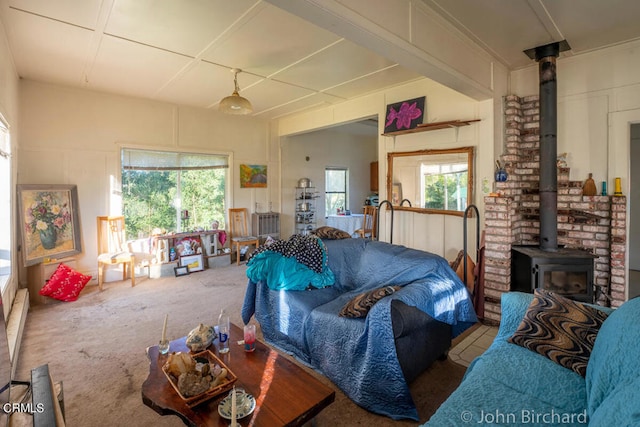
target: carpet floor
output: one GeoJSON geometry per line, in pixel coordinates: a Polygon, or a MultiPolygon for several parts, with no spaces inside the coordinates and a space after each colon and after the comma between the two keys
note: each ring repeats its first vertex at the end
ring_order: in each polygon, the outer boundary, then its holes
{"type": "MultiPolygon", "coordinates": [[[[96,285],[86,286],[77,302],[56,302],[32,306],[28,315],[15,379],[28,380],[32,368],[48,363],[54,381],[63,381],[66,424],[71,427],[98,426],[183,426],[180,418],[173,416],[161,416],[143,404],[140,389],[149,372],[145,348],[157,344],[160,337],[165,314],[169,314],[167,333],[169,339],[175,339],[185,335],[200,323],[215,324],[222,307],[230,314],[232,324],[242,325],[240,313],[246,286],[245,265],[210,269],[185,276],[154,279],[138,278],[133,289],[128,281],[106,282],[101,293],[96,285]]],[[[460,383],[466,369],[448,360],[436,362],[411,384],[410,388],[420,416],[420,423],[427,421],[437,408],[460,383]]],[[[419,424],[411,421],[396,421],[369,412],[356,405],[326,378],[303,366],[307,370],[336,391],[336,400],[316,417],[316,426],[414,426],[419,424]]]]}

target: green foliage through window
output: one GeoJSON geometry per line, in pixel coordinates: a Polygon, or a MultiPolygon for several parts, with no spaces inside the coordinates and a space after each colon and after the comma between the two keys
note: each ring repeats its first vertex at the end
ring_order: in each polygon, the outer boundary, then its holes
{"type": "Polygon", "coordinates": [[[456,172],[437,174],[424,174],[424,189],[425,187],[424,197],[425,203],[424,208],[446,210],[454,210],[458,211],[466,209],[467,197],[467,178],[468,174],[465,170],[464,172],[456,172]]]}
{"type": "Polygon", "coordinates": [[[190,153],[183,156],[179,153],[148,152],[148,156],[141,150],[123,150],[122,189],[122,199],[128,239],[134,239],[141,235],[145,237],[151,235],[153,229],[157,228],[177,232],[191,231],[197,227],[210,230],[212,221],[218,221],[222,229],[225,225],[225,196],[228,167],[220,162],[221,156],[201,155],[190,153]],[[189,220],[182,219],[181,211],[189,211],[189,220]]]}

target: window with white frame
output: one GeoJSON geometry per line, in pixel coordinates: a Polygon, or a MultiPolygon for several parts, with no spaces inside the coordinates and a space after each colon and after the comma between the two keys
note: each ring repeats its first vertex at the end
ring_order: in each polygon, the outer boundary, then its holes
{"type": "Polygon", "coordinates": [[[325,168],[325,215],[332,215],[337,213],[338,209],[344,210],[349,209],[348,202],[348,170],[344,168],[325,168]]]}
{"type": "Polygon", "coordinates": [[[122,200],[128,239],[150,236],[153,229],[179,232],[190,231],[196,228],[210,229],[213,222],[217,221],[224,229],[228,180],[229,160],[228,155],[172,152],[131,149],[123,149],[121,161],[122,167],[122,200]]]}

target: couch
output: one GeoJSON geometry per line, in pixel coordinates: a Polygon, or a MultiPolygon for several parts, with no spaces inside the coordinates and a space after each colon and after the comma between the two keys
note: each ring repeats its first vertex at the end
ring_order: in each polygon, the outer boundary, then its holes
{"type": "Polygon", "coordinates": [[[625,426],[640,425],[640,298],[631,299],[614,311],[603,307],[598,309],[610,313],[599,328],[590,355],[587,359],[585,377],[536,352],[507,341],[519,328],[535,295],[510,291],[502,296],[502,316],[499,331],[491,346],[471,363],[460,385],[440,407],[424,426],[499,425],[625,426]]]}
{"type": "MultiPolygon", "coordinates": [[[[447,354],[452,338],[474,324],[477,319],[466,288],[444,259],[436,255],[402,246],[363,239],[339,240],[321,240],[327,255],[327,267],[333,275],[334,283],[321,289],[301,290],[274,290],[260,277],[255,277],[251,259],[247,273],[250,277],[242,311],[245,324],[255,315],[267,343],[288,353],[328,377],[355,402],[366,409],[396,419],[419,419],[407,385],[437,358],[447,354]],[[358,294],[388,286],[397,286],[396,291],[373,304],[365,318],[342,317],[338,313],[358,294]]],[[[277,266],[270,266],[267,270],[280,270],[277,266]]],[[[256,268],[266,275],[265,268],[256,268]]]]}

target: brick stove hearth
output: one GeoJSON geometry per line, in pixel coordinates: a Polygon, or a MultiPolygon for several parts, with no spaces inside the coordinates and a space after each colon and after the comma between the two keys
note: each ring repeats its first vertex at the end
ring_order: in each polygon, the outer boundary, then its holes
{"type": "MultiPolygon", "coordinates": [[[[506,147],[501,159],[509,175],[507,182],[495,183],[495,192],[499,193],[501,197],[485,197],[485,238],[484,317],[488,322],[500,320],[500,295],[511,290],[511,250],[514,245],[540,245],[540,202],[539,191],[540,169],[539,95],[520,97],[513,95],[505,96],[505,109],[506,147]]],[[[557,239],[559,245],[569,248],[585,250],[594,256],[593,282],[604,291],[608,298],[601,297],[599,302],[616,307],[624,303],[626,266],[625,262],[627,213],[625,196],[583,196],[582,191],[583,181],[573,181],[569,179],[570,169],[561,164],[557,169],[557,239]]]]}

